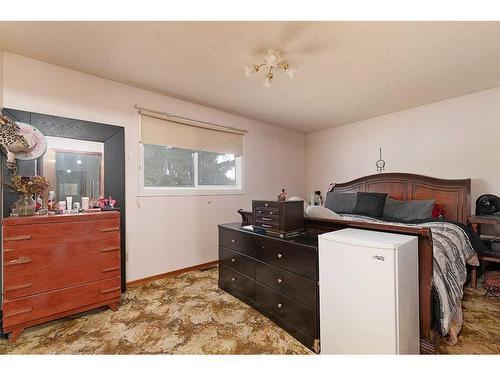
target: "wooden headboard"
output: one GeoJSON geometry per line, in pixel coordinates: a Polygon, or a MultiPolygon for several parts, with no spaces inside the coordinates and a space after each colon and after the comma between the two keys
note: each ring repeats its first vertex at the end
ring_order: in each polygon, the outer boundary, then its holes
{"type": "Polygon", "coordinates": [[[419,175],[406,173],[381,173],[363,177],[344,183],[335,184],[333,191],[340,192],[381,192],[388,193],[391,198],[402,200],[417,200],[434,199],[444,210],[445,218],[466,224],[468,218],[471,214],[470,199],[470,193],[471,179],[460,179],[454,180],[446,179],[442,179],[419,175]]]}

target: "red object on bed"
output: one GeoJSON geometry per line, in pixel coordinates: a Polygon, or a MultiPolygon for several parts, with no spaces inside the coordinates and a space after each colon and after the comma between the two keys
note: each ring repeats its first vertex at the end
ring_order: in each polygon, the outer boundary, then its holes
{"type": "Polygon", "coordinates": [[[432,214],[432,218],[435,219],[442,219],[445,217],[443,208],[438,204],[435,204],[433,208],[432,214]]]}

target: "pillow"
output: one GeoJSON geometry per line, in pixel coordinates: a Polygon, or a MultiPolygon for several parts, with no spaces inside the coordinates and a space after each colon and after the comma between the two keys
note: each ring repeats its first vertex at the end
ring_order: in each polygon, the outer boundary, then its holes
{"type": "Polygon", "coordinates": [[[406,201],[393,199],[388,196],[385,206],[383,214],[385,218],[405,221],[418,220],[431,219],[435,202],[435,200],[410,200],[406,201]]]}
{"type": "Polygon", "coordinates": [[[383,212],[387,195],[387,193],[365,192],[357,192],[357,201],[352,213],[357,215],[361,215],[373,217],[382,217],[383,212]]]}
{"type": "Polygon", "coordinates": [[[337,213],[342,214],[350,214],[354,208],[356,204],[357,197],[357,193],[349,193],[337,192],[327,192],[326,198],[324,206],[329,209],[337,213]]]}
{"type": "Polygon", "coordinates": [[[308,206],[306,210],[306,214],[307,216],[321,219],[343,219],[342,217],[333,211],[325,207],[321,206],[308,206]]]}

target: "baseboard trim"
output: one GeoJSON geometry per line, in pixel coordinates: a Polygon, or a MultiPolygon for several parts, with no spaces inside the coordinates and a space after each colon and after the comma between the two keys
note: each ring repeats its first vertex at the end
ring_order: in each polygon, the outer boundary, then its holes
{"type": "Polygon", "coordinates": [[[218,264],[218,260],[213,261],[185,268],[164,273],[140,279],[130,281],[126,283],[128,287],[140,285],[157,280],[176,275],[190,271],[196,270],[200,270],[218,264]]]}

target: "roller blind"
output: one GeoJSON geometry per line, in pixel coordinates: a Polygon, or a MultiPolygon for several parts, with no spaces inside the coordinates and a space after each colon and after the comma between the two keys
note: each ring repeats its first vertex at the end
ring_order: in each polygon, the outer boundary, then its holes
{"type": "Polygon", "coordinates": [[[244,132],[218,129],[215,125],[211,127],[202,123],[198,124],[193,121],[179,122],[141,112],[141,132],[140,143],[147,144],[162,145],[194,150],[198,150],[243,156],[244,154],[244,132]]]}

